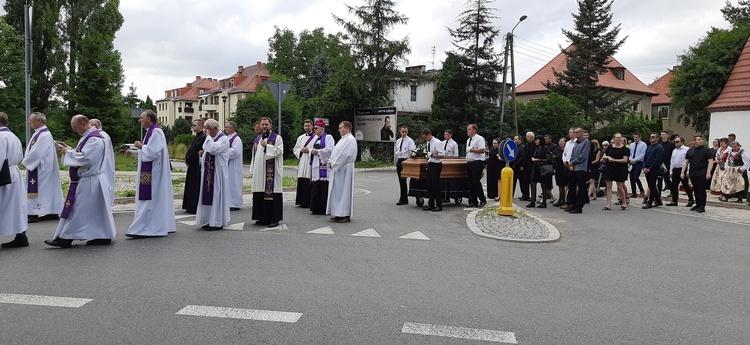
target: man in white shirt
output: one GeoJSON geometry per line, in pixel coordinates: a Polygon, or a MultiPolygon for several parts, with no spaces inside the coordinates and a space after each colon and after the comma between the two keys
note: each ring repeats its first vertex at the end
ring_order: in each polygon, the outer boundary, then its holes
{"type": "Polygon", "coordinates": [[[670,185],[672,200],[670,203],[666,204],[666,206],[678,206],[679,187],[680,181],[688,197],[688,202],[687,206],[689,207],[693,206],[694,202],[692,189],[688,185],[688,179],[681,179],[681,171],[685,161],[685,156],[688,151],[688,147],[684,143],[683,138],[675,137],[673,141],[674,143],[674,147],[670,161],[670,166],[672,170],[672,181],[670,185]]]}
{"type": "Polygon", "coordinates": [[[647,144],[642,141],[639,133],[633,133],[633,141],[629,146],[631,157],[629,160],[629,164],[631,165],[629,179],[630,179],[632,198],[641,197],[645,195],[644,189],[640,180],[640,176],[643,169],[643,160],[646,152],[647,144]],[[636,184],[640,191],[640,195],[636,195],[636,184]]]}
{"type": "Polygon", "coordinates": [[[228,121],[225,125],[225,133],[229,139],[228,174],[228,181],[229,205],[230,211],[235,211],[240,209],[243,203],[243,143],[237,132],[237,123],[234,121],[228,121]]]}
{"type": "Polygon", "coordinates": [[[401,176],[403,169],[402,162],[409,158],[411,151],[415,149],[415,144],[413,139],[408,136],[408,129],[405,125],[400,128],[400,133],[401,137],[397,140],[394,146],[394,157],[396,161],[397,174],[399,179],[400,191],[400,196],[399,201],[395,204],[400,205],[404,205],[408,204],[407,185],[407,178],[401,176]]]}
{"type": "Polygon", "coordinates": [[[571,155],[576,142],[575,132],[575,127],[569,129],[568,135],[569,139],[566,143],[563,152],[563,156],[562,160],[564,165],[566,169],[566,196],[560,196],[560,203],[562,203],[561,208],[565,208],[575,204],[575,195],[570,194],[571,186],[570,188],[571,181],[573,177],[573,173],[568,169],[571,155]]]}
{"type": "Polygon", "coordinates": [[[314,144],[315,136],[313,133],[313,122],[309,119],[305,119],[303,125],[304,129],[304,133],[299,136],[293,149],[293,152],[298,159],[297,185],[295,205],[304,208],[309,208],[311,199],[310,192],[310,179],[311,175],[310,152],[314,144]]]}
{"type": "Polygon", "coordinates": [[[453,133],[451,129],[446,129],[444,132],[444,136],[445,140],[442,141],[444,153],[444,157],[458,157],[459,155],[458,146],[456,142],[452,138],[453,133]]]}
{"type": "Polygon", "coordinates": [[[424,207],[423,210],[437,212],[442,211],[442,202],[440,178],[442,167],[442,159],[444,154],[442,142],[434,137],[429,129],[424,129],[421,134],[422,138],[426,143],[428,163],[427,173],[428,177],[427,186],[429,197],[428,206],[424,207]]]}
{"type": "Polygon", "coordinates": [[[485,153],[488,152],[485,140],[482,136],[477,134],[478,128],[476,124],[469,124],[467,127],[467,134],[469,138],[467,139],[466,152],[467,168],[470,194],[469,201],[469,206],[474,207],[482,207],[486,206],[486,199],[481,182],[481,178],[485,163],[485,153]]]}

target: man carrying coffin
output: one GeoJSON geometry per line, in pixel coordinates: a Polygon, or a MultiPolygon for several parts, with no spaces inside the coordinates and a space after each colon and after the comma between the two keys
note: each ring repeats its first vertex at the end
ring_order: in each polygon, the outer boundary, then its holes
{"type": "Polygon", "coordinates": [[[328,169],[327,164],[335,144],[332,136],[325,133],[325,122],[319,119],[315,122],[314,131],[314,139],[313,147],[310,151],[310,158],[309,163],[311,167],[311,190],[310,209],[313,215],[322,215],[326,213],[329,186],[328,169]]]}
{"type": "Polygon", "coordinates": [[[8,116],[0,111],[0,206],[0,236],[15,236],[14,240],[2,244],[2,248],[12,248],[25,247],[29,245],[26,231],[28,226],[27,219],[27,208],[24,200],[25,186],[18,165],[24,159],[20,140],[7,128],[8,122],[8,116]]]}
{"type": "Polygon", "coordinates": [[[195,224],[203,224],[202,228],[208,231],[220,230],[229,223],[230,219],[228,184],[229,139],[224,133],[220,131],[218,122],[213,119],[207,119],[204,124],[204,130],[206,134],[206,139],[199,154],[202,162],[202,175],[200,193],[195,224]]]}
{"type": "Polygon", "coordinates": [[[281,137],[271,130],[272,126],[270,118],[264,116],[261,120],[261,134],[256,138],[258,144],[253,155],[253,177],[252,181],[253,201],[252,219],[256,220],[255,225],[278,226],[279,221],[283,220],[282,188],[283,170],[283,142],[281,137]]]}
{"type": "Polygon", "coordinates": [[[61,145],[60,150],[62,154],[63,165],[68,166],[71,182],[61,215],[61,219],[52,240],[44,240],[47,245],[65,248],[72,247],[72,240],[83,240],[92,239],[86,245],[109,245],[116,234],[115,225],[111,209],[112,205],[108,190],[108,180],[106,176],[104,162],[108,159],[104,141],[98,130],[90,125],[88,118],[80,114],[74,116],[71,120],[71,128],[82,137],[75,149],[61,145]]]}
{"type": "Polygon", "coordinates": [[[352,125],[349,121],[344,121],[339,124],[339,131],[341,138],[335,146],[328,163],[330,176],[331,180],[328,197],[327,214],[332,215],[331,220],[340,223],[349,223],[353,207],[354,169],[354,164],[357,154],[357,143],[355,138],[351,135],[352,125]]]}
{"type": "Polygon", "coordinates": [[[313,122],[309,119],[305,119],[303,126],[305,132],[299,136],[293,149],[295,156],[299,159],[297,177],[297,187],[295,205],[304,208],[310,208],[310,179],[311,175],[310,154],[310,149],[312,148],[315,135],[313,135],[313,122]]]}
{"type": "Polygon", "coordinates": [[[63,199],[59,171],[58,157],[53,137],[46,125],[46,116],[38,111],[30,114],[29,121],[30,127],[34,129],[34,133],[27,145],[25,157],[22,163],[26,168],[28,222],[33,223],[42,220],[59,220],[59,213],[63,207],[63,199]]]}
{"type": "Polygon", "coordinates": [[[231,211],[239,210],[243,203],[243,143],[237,132],[237,123],[233,121],[228,121],[225,125],[225,132],[229,139],[228,172],[229,179],[228,180],[229,206],[231,211]]]}
{"type": "Polygon", "coordinates": [[[166,236],[168,233],[177,231],[174,215],[174,203],[171,172],[167,143],[164,133],[158,125],[156,114],[151,110],[142,111],[139,121],[142,128],[147,129],[143,142],[137,140],[134,144],[140,151],[138,155],[138,176],[140,177],[136,191],[134,220],[125,235],[133,238],[140,238],[166,236]]]}

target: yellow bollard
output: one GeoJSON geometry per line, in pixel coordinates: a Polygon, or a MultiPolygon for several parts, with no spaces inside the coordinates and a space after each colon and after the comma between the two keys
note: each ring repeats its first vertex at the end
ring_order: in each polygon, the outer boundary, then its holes
{"type": "Polygon", "coordinates": [[[512,168],[507,166],[501,170],[500,188],[500,205],[498,209],[498,215],[510,216],[514,214],[514,210],[512,204],[513,183],[514,177],[514,173],[512,168]]]}

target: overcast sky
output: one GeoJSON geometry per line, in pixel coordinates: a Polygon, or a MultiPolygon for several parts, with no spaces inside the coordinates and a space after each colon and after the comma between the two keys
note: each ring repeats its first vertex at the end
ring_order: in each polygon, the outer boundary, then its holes
{"type": "MultiPolygon", "coordinates": [[[[250,65],[267,60],[268,39],[274,32],[274,26],[287,27],[296,32],[323,27],[329,34],[342,30],[333,20],[333,15],[350,18],[345,5],[358,6],[364,4],[364,0],[289,0],[285,1],[235,0],[121,0],[120,9],[125,21],[115,40],[115,47],[121,52],[125,76],[125,92],[132,81],[142,99],[149,95],[155,100],[163,98],[165,90],[183,86],[198,75],[220,79],[232,75],[239,65],[250,65]]],[[[698,41],[712,27],[729,27],[719,12],[726,0],[614,0],[612,22],[621,24],[621,38],[627,36],[627,41],[614,57],[647,85],[678,63],[676,56],[698,41]]],[[[536,0],[524,1],[496,0],[491,6],[498,9],[496,24],[503,34],[512,29],[522,14],[529,17],[515,28],[516,44],[516,80],[520,84],[560,52],[558,45],[568,46],[560,28],[573,29],[573,20],[571,14],[577,12],[577,2],[573,0],[536,0]]],[[[447,50],[453,49],[446,27],[456,28],[456,16],[465,9],[466,0],[402,0],[397,2],[397,11],[409,18],[408,24],[396,27],[390,35],[394,39],[409,37],[412,52],[408,59],[408,65],[423,65],[440,69],[447,50]]],[[[504,41],[501,36],[495,43],[497,52],[502,54],[504,41]]]]}

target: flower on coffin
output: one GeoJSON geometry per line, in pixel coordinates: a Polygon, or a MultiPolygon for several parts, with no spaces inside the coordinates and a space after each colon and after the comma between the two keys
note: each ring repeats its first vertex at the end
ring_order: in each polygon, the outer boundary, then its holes
{"type": "Polygon", "coordinates": [[[424,143],[422,144],[418,144],[414,150],[411,150],[410,157],[415,158],[425,158],[427,155],[426,145],[424,143]]]}

